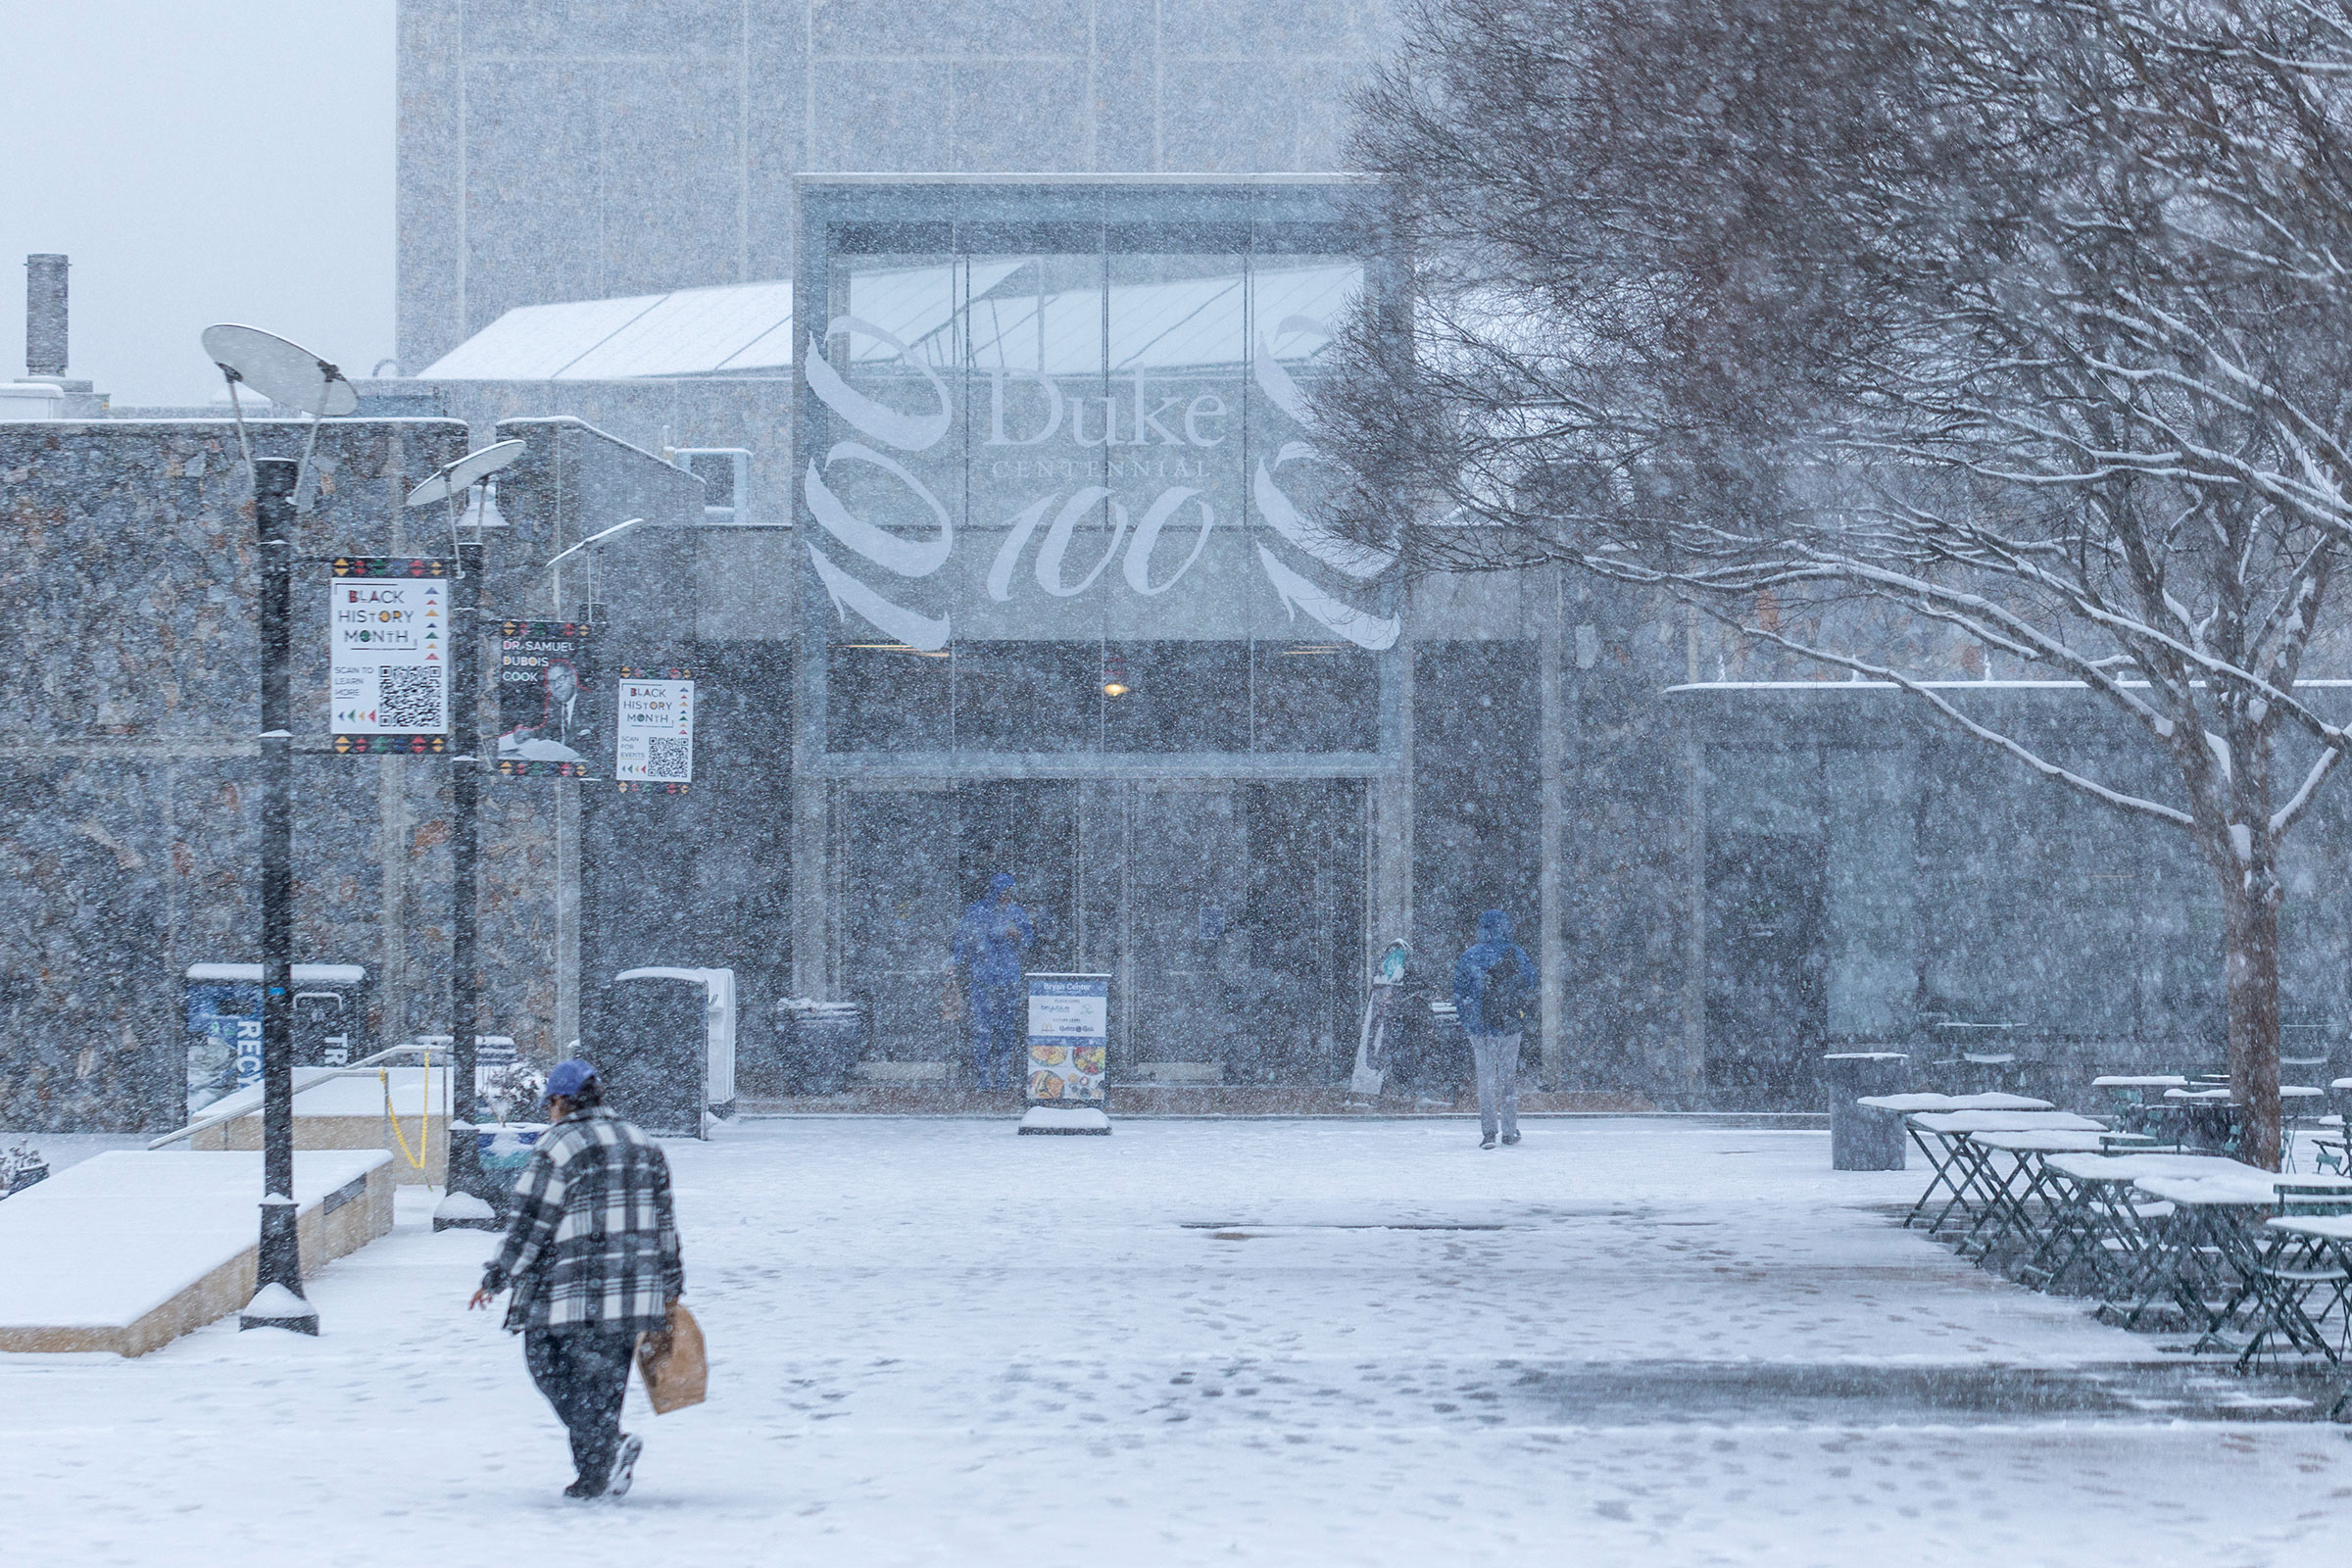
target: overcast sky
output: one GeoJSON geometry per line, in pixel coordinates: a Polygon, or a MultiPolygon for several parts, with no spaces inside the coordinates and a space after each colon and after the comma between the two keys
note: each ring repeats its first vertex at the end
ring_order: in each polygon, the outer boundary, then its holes
{"type": "Polygon", "coordinates": [[[198,333],[215,320],[245,321],[290,337],[359,376],[393,352],[394,203],[394,0],[0,0],[0,381],[23,375],[24,255],[62,251],[72,258],[71,375],[92,380],[120,405],[210,401],[222,385],[198,347],[198,333]]]}

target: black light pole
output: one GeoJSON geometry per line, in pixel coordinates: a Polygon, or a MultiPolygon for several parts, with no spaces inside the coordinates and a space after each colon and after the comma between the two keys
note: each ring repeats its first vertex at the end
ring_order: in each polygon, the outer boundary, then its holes
{"type": "Polygon", "coordinates": [[[448,1064],[449,1110],[444,1198],[435,1214],[432,1228],[497,1229],[498,1221],[485,1192],[473,1123],[479,1004],[477,892],[478,835],[478,615],[485,548],[478,540],[458,543],[458,574],[453,590],[450,654],[453,803],[452,1047],[448,1064]]]}
{"type": "Polygon", "coordinates": [[[205,352],[224,375],[249,482],[261,569],[258,628],[261,661],[262,888],[263,939],[262,969],[264,1127],[264,1180],[255,1297],[240,1316],[240,1328],[278,1327],[316,1335],[318,1314],[302,1297],[293,1147],[291,1030],[293,929],[291,861],[292,763],[289,647],[293,557],[298,514],[309,511],[315,493],[309,468],[323,418],[357,412],[358,394],[336,366],[277,336],[238,323],[216,323],[201,334],[205,352]],[[254,459],[237,389],[248,384],[281,408],[311,416],[301,462],[254,459]]]}
{"type": "Polygon", "coordinates": [[[254,506],[260,556],[261,769],[263,788],[261,863],[264,1194],[261,1206],[256,1298],[240,1317],[240,1328],[276,1327],[317,1335],[317,1310],[303,1298],[294,1184],[291,1036],[293,923],[291,872],[292,766],[288,662],[298,464],[283,459],[254,462],[254,506]]]}

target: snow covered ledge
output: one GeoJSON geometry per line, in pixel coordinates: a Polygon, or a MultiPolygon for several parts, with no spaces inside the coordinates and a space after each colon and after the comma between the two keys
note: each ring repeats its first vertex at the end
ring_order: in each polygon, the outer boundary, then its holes
{"type": "MultiPolygon", "coordinates": [[[[0,1351],[111,1351],[134,1357],[246,1306],[256,1289],[261,1155],[257,1152],[114,1152],[80,1162],[0,1203],[0,1351]]],[[[383,1151],[299,1151],[295,1157],[300,1247],[306,1275],[389,1232],[394,1218],[392,1156],[383,1151]]]]}

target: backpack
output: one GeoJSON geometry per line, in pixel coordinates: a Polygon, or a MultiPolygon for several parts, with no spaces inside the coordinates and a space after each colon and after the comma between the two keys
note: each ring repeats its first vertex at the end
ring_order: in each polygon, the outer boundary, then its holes
{"type": "Polygon", "coordinates": [[[1503,1035],[1524,1031],[1528,1018],[1531,990],[1522,980],[1516,949],[1506,946],[1500,955],[1485,971],[1481,995],[1483,1019],[1490,1033],[1503,1035]]]}

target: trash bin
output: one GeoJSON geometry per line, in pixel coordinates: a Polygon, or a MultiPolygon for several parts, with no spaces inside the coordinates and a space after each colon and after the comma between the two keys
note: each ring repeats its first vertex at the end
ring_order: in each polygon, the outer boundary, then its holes
{"type": "Polygon", "coordinates": [[[1880,1052],[1832,1053],[1823,1056],[1824,1078],[1831,1090],[1832,1169],[1863,1171],[1901,1170],[1906,1167],[1905,1134],[1901,1113],[1859,1104],[1861,1097],[1902,1093],[1908,1082],[1907,1054],[1880,1052]]]}
{"type": "Polygon", "coordinates": [[[532,1154],[538,1138],[547,1130],[545,1123],[476,1123],[477,1155],[485,1189],[496,1215],[503,1220],[510,1216],[514,1205],[514,1186],[532,1154]]]}
{"type": "Polygon", "coordinates": [[[775,1007],[779,1076],[785,1093],[795,1095],[829,1095],[843,1092],[853,1067],[864,1055],[867,1030],[864,1004],[855,1002],[825,1003],[804,998],[784,998],[775,1007]]]}
{"type": "Polygon", "coordinates": [[[701,981],[658,973],[614,982],[603,995],[601,1035],[587,1044],[614,1110],[654,1133],[701,1137],[708,1099],[709,1056],[706,987],[701,981]]]}

